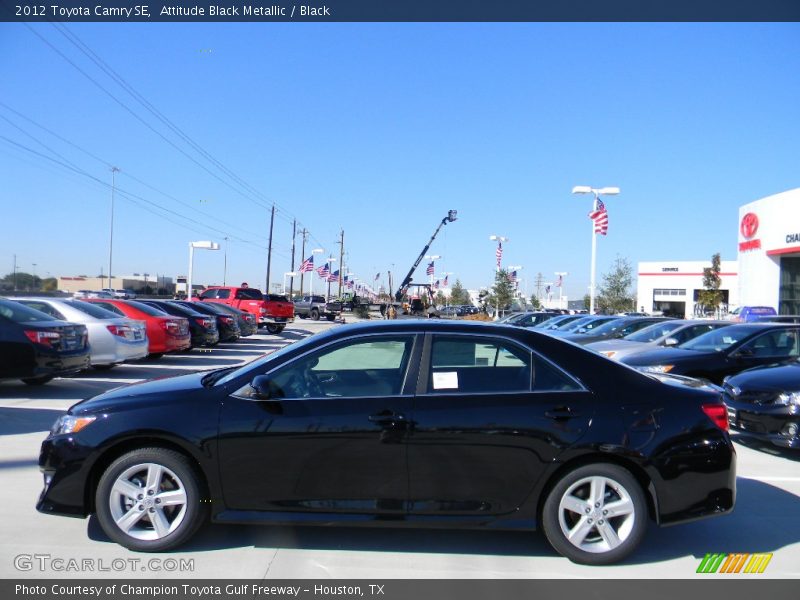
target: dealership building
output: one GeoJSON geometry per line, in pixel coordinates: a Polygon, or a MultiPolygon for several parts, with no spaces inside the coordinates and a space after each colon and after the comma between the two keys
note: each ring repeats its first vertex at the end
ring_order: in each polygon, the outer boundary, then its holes
{"type": "MultiPolygon", "coordinates": [[[[721,262],[721,288],[723,299],[723,311],[738,306],[753,305],[774,307],[780,314],[800,314],[800,187],[743,205],[739,208],[738,229],[738,260],[721,262]]],[[[702,313],[702,308],[697,303],[699,293],[703,288],[703,269],[710,267],[710,261],[692,261],[644,262],[638,264],[638,305],[647,312],[660,312],[674,316],[694,317],[702,313]]]]}

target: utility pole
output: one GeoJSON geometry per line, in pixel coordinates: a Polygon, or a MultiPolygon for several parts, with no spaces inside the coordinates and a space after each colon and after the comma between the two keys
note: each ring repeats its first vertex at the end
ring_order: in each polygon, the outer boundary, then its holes
{"type": "Polygon", "coordinates": [[[340,246],[339,274],[338,281],[338,293],[340,299],[342,296],[342,279],[344,266],[343,262],[344,254],[344,231],[342,228],[340,235],[340,240],[338,243],[340,246]]]}
{"type": "MultiPolygon", "coordinates": [[[[295,272],[295,261],[296,239],[297,232],[296,231],[296,218],[293,221],[292,247],[291,262],[291,272],[295,272]]],[[[293,295],[293,290],[294,274],[290,278],[289,294],[288,298],[291,303],[293,295]]]]}
{"type": "MultiPolygon", "coordinates": [[[[300,232],[303,237],[301,247],[301,266],[305,260],[305,248],[307,240],[308,234],[308,230],[304,227],[302,231],[300,232]]],[[[303,286],[304,274],[301,268],[300,277],[300,296],[303,297],[303,286]]],[[[312,276],[313,278],[313,271],[312,276]]]]}
{"type": "Polygon", "coordinates": [[[17,279],[16,275],[17,269],[16,254],[14,254],[13,257],[13,282],[14,290],[16,293],[17,289],[17,279]]]}
{"type": "Polygon", "coordinates": [[[223,286],[226,286],[227,263],[227,247],[229,238],[227,236],[223,239],[225,240],[224,261],[223,282],[223,286]]]}
{"type": "Polygon", "coordinates": [[[275,211],[275,206],[274,203],[271,210],[270,227],[268,246],[268,251],[267,270],[266,275],[265,294],[269,294],[269,289],[271,266],[272,243],[273,235],[273,231],[275,211]]]}
{"type": "Polygon", "coordinates": [[[111,204],[110,235],[109,250],[109,263],[108,284],[108,288],[112,290],[112,268],[113,246],[114,211],[115,189],[115,174],[121,170],[114,166],[111,167],[112,177],[111,204]]]}

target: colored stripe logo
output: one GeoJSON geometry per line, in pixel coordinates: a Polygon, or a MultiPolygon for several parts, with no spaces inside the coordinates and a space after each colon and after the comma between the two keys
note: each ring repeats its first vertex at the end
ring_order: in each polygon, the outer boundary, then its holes
{"type": "Polygon", "coordinates": [[[772,558],[773,553],[734,553],[730,554],[718,553],[707,553],[702,560],[696,572],[707,574],[713,573],[732,574],[744,573],[747,574],[759,574],[764,572],[772,558]]]}

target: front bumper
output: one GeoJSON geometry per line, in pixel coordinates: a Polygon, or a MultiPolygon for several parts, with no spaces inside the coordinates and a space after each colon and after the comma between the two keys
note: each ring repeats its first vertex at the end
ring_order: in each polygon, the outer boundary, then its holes
{"type": "Polygon", "coordinates": [[[732,432],[761,440],[779,446],[789,448],[800,448],[800,407],[793,405],[760,405],[733,401],[728,397],[726,401],[729,425],[732,432]]]}
{"type": "Polygon", "coordinates": [[[85,491],[91,468],[89,458],[92,453],[92,449],[80,443],[75,436],[62,435],[48,438],[42,443],[39,459],[39,467],[44,479],[44,486],[37,501],[36,508],[40,513],[77,517],[86,517],[91,511],[85,491]]]}

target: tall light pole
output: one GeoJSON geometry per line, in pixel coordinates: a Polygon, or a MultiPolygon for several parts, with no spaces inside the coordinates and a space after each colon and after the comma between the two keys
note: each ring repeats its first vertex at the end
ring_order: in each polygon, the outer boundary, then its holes
{"type": "Polygon", "coordinates": [[[187,299],[192,299],[192,288],[193,280],[192,282],[193,270],[193,257],[194,249],[219,250],[219,244],[211,241],[198,241],[189,243],[189,267],[187,281],[187,299]]]}
{"type": "Polygon", "coordinates": [[[569,272],[555,272],[554,274],[558,277],[557,282],[559,289],[559,308],[566,308],[562,306],[563,284],[563,279],[569,272]]]}
{"type": "Polygon", "coordinates": [[[36,271],[37,263],[32,263],[33,269],[33,273],[32,286],[36,286],[36,271]]]}
{"type": "Polygon", "coordinates": [[[112,269],[113,247],[114,212],[115,194],[115,174],[121,170],[113,165],[110,170],[112,174],[111,203],[110,228],[109,255],[108,289],[112,289],[112,269]]]}
{"type": "MultiPolygon", "coordinates": [[[[313,289],[314,273],[315,269],[311,271],[310,280],[310,286],[309,295],[313,297],[313,289]]],[[[312,250],[312,257],[316,254],[322,254],[324,253],[324,249],[318,248],[312,250]]]]}
{"type": "Polygon", "coordinates": [[[293,277],[297,276],[297,272],[293,271],[289,271],[291,272],[286,272],[284,273],[283,282],[283,294],[286,295],[286,287],[287,289],[286,278],[288,277],[295,278],[293,277]]]}
{"type": "Polygon", "coordinates": [[[227,237],[228,236],[224,237],[225,244],[224,249],[224,261],[223,282],[223,286],[226,286],[227,263],[227,250],[228,242],[229,238],[227,237]]]}
{"type": "Polygon", "coordinates": [[[502,236],[496,235],[492,235],[488,237],[492,241],[497,241],[498,243],[496,254],[496,271],[500,271],[501,267],[502,253],[502,243],[509,241],[509,238],[502,236]]]}
{"type": "MultiPolygon", "coordinates": [[[[593,188],[589,186],[575,186],[572,191],[573,194],[593,194],[593,198],[592,213],[596,211],[598,207],[599,196],[604,195],[616,195],[620,193],[620,189],[616,187],[593,188]]],[[[594,315],[596,287],[595,283],[596,277],[596,238],[595,223],[593,219],[591,224],[592,236],[591,274],[590,285],[590,306],[589,313],[594,315]]]]}

